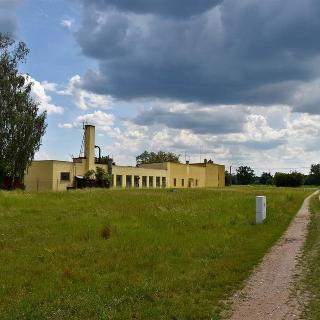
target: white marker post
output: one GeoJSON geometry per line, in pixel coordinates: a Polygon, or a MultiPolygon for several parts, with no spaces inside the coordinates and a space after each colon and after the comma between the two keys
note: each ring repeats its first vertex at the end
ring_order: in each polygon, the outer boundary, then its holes
{"type": "Polygon", "coordinates": [[[262,224],[266,218],[266,197],[264,196],[257,196],[256,199],[256,224],[262,224]]]}

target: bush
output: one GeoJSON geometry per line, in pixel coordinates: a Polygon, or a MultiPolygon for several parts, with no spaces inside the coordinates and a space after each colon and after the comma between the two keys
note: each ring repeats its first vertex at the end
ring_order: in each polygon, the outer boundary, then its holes
{"type": "Polygon", "coordinates": [[[300,172],[285,173],[277,172],[274,177],[274,182],[277,187],[298,187],[302,185],[303,185],[303,174],[299,173],[300,172]]]}

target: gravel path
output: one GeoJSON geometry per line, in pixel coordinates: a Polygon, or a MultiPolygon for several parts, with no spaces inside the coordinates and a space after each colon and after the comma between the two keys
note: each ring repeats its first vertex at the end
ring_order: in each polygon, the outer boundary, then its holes
{"type": "Polygon", "coordinates": [[[301,208],[285,233],[278,242],[265,257],[261,263],[249,279],[244,289],[237,293],[232,299],[233,311],[234,312],[230,319],[233,320],[264,320],[269,319],[278,320],[299,319],[299,304],[293,300],[289,300],[293,283],[292,278],[297,272],[297,266],[298,258],[306,238],[308,221],[310,217],[309,212],[309,201],[311,197],[310,195],[304,202],[301,208]]]}

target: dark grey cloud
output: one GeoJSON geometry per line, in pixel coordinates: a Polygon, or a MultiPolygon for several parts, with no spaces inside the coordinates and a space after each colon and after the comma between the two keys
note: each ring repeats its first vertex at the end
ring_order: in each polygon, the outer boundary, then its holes
{"type": "Polygon", "coordinates": [[[225,108],[203,109],[197,109],[194,105],[192,108],[176,109],[169,109],[165,107],[154,107],[148,110],[143,111],[139,114],[133,120],[134,123],[140,125],[147,126],[155,124],[163,124],[170,128],[179,129],[188,129],[197,134],[221,134],[242,132],[247,119],[247,112],[238,108],[225,108]]]}
{"type": "Polygon", "coordinates": [[[13,35],[14,35],[17,28],[16,11],[18,6],[23,1],[19,0],[0,0],[0,32],[3,33],[7,33],[13,35]]]}
{"type": "MultiPolygon", "coordinates": [[[[111,94],[116,98],[127,99],[153,97],[209,104],[243,104],[256,105],[289,104],[296,106],[292,97],[301,83],[311,82],[320,77],[319,59],[320,55],[320,42],[318,36],[320,29],[320,2],[316,0],[292,0],[272,1],[250,0],[224,0],[216,7],[217,1],[182,1],[173,0],[163,1],[115,1],[89,0],[84,2],[82,28],[75,34],[84,54],[99,61],[99,72],[90,71],[85,75],[82,85],[93,92],[111,94]]],[[[297,107],[299,112],[319,112],[315,106],[301,104],[301,98],[297,107]]]]}
{"type": "Polygon", "coordinates": [[[129,12],[133,12],[139,14],[154,14],[172,17],[184,17],[199,14],[215,6],[223,1],[223,0],[153,0],[82,0],[87,8],[92,6],[96,9],[101,10],[107,10],[115,8],[121,11],[129,12]]]}

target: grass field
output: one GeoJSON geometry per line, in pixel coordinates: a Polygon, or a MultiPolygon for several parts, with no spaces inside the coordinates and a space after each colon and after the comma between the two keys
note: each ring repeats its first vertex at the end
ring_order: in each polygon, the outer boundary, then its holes
{"type": "Polygon", "coordinates": [[[309,294],[310,301],[308,301],[307,307],[304,315],[305,319],[316,320],[320,319],[320,205],[319,196],[314,196],[311,201],[311,209],[312,215],[311,222],[309,226],[309,231],[308,236],[304,250],[305,272],[302,285],[302,289],[307,291],[309,294]]]}
{"type": "Polygon", "coordinates": [[[0,319],[203,319],[220,319],[221,300],[229,296],[246,279],[253,268],[284,231],[306,197],[312,190],[247,187],[239,188],[170,191],[166,190],[116,190],[112,191],[94,190],[59,193],[0,193],[0,319]],[[266,224],[255,226],[255,195],[267,195],[268,216],[266,224]]]}

